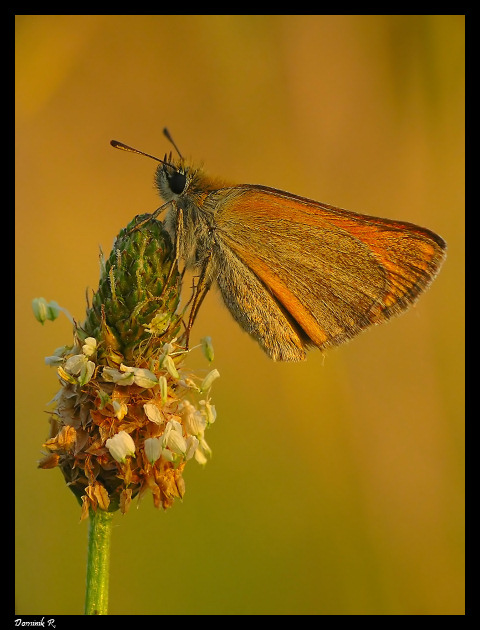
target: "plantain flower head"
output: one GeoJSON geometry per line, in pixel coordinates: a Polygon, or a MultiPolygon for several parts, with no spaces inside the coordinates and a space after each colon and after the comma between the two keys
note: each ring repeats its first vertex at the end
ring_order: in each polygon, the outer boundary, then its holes
{"type": "MultiPolygon", "coordinates": [[[[38,466],[45,469],[59,467],[68,485],[82,505],[82,518],[87,518],[90,509],[127,512],[132,500],[150,491],[155,507],[168,508],[185,493],[184,468],[189,459],[205,464],[212,452],[203,435],[216,418],[215,408],[210,399],[211,386],[218,376],[218,371],[207,368],[199,375],[186,368],[187,351],[184,345],[182,311],[179,307],[181,282],[171,242],[161,223],[139,217],[119,233],[108,260],[101,259],[100,285],[87,307],[86,320],[81,324],[74,323],[73,342],[56,350],[45,362],[56,369],[61,387],[53,400],[50,437],[44,444],[46,452],[38,466]]],[[[34,312],[42,323],[52,315],[53,309],[41,298],[35,303],[34,312]]],[[[209,337],[207,361],[214,357],[209,337]]]]}

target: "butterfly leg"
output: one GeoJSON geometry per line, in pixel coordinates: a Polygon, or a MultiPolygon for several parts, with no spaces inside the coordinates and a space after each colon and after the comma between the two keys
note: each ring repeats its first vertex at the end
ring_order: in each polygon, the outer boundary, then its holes
{"type": "Polygon", "coordinates": [[[177,223],[175,237],[175,252],[174,257],[171,263],[169,271],[166,279],[164,283],[164,291],[162,292],[162,296],[171,279],[173,272],[177,268],[179,259],[180,244],[183,238],[183,211],[181,208],[177,208],[177,223]]]}
{"type": "Polygon", "coordinates": [[[204,261],[203,265],[197,285],[196,284],[192,305],[190,311],[188,323],[185,332],[185,337],[186,349],[188,349],[190,333],[199,310],[202,303],[211,286],[211,280],[209,277],[211,258],[211,254],[209,254],[204,261]]]}

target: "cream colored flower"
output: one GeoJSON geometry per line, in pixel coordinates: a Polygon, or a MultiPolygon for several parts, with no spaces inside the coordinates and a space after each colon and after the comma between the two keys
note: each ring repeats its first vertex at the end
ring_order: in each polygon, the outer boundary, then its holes
{"type": "Polygon", "coordinates": [[[120,463],[124,463],[127,456],[131,456],[135,454],[135,445],[131,436],[124,431],[121,431],[111,438],[107,439],[105,444],[113,458],[120,463]]]}

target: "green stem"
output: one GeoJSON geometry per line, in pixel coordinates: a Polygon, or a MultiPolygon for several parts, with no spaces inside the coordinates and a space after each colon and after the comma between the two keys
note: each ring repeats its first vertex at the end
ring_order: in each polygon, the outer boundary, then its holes
{"type": "Polygon", "coordinates": [[[106,615],[108,608],[108,591],[109,579],[110,547],[112,527],[113,512],[107,512],[98,508],[96,511],[90,510],[90,515],[88,543],[87,572],[86,586],[85,615],[106,615]]]}

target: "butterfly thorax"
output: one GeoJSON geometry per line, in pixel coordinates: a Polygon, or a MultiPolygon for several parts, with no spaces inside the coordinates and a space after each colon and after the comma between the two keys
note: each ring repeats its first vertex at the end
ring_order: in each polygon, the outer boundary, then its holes
{"type": "Polygon", "coordinates": [[[155,184],[162,199],[168,204],[168,208],[164,223],[165,227],[170,234],[173,241],[177,242],[177,230],[181,231],[178,241],[179,257],[185,261],[187,267],[201,266],[206,256],[210,254],[215,244],[215,216],[217,208],[215,201],[215,192],[231,185],[223,180],[209,177],[202,169],[186,165],[184,160],[172,160],[171,155],[167,163],[160,164],[156,171],[155,184]]]}

